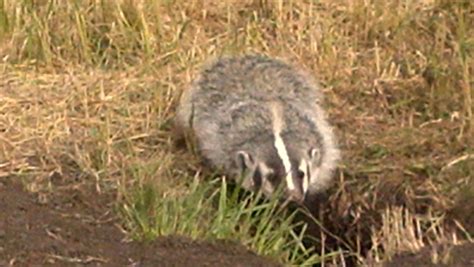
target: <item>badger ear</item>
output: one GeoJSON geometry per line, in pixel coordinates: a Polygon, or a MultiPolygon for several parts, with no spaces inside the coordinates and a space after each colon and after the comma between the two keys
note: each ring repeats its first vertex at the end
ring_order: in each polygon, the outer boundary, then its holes
{"type": "Polygon", "coordinates": [[[309,155],[310,159],[313,164],[319,164],[321,160],[321,153],[320,149],[316,148],[311,148],[309,151],[309,155]]]}
{"type": "Polygon", "coordinates": [[[244,151],[238,151],[236,157],[236,162],[239,169],[242,173],[250,169],[251,169],[254,164],[254,160],[250,154],[244,151]]]}

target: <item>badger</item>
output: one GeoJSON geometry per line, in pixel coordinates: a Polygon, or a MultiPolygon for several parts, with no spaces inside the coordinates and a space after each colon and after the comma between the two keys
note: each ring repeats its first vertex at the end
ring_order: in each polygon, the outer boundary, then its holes
{"type": "Polygon", "coordinates": [[[194,142],[200,155],[209,166],[238,181],[245,190],[260,191],[269,198],[280,188],[284,199],[301,204],[309,194],[315,194],[325,191],[331,183],[333,173],[340,156],[333,131],[321,106],[322,96],[319,84],[305,72],[279,59],[254,54],[238,56],[224,56],[207,63],[199,75],[182,95],[176,113],[175,125],[178,132],[194,142]]]}

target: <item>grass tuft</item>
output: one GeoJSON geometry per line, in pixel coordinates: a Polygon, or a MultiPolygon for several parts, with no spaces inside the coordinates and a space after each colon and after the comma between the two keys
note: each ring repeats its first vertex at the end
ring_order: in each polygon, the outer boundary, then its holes
{"type": "Polygon", "coordinates": [[[310,266],[320,262],[320,256],[304,246],[303,241],[305,229],[299,230],[302,222],[295,223],[294,218],[297,211],[291,213],[282,207],[276,197],[268,201],[264,201],[259,194],[248,194],[243,197],[244,193],[239,187],[228,188],[227,183],[218,179],[206,184],[204,184],[196,178],[185,194],[172,196],[159,192],[154,185],[144,185],[138,190],[131,194],[129,200],[121,209],[130,232],[134,233],[135,238],[148,240],[152,240],[158,236],[175,234],[189,236],[195,239],[202,238],[214,240],[221,239],[236,241],[246,246],[259,254],[268,256],[291,265],[302,266],[310,266]]]}

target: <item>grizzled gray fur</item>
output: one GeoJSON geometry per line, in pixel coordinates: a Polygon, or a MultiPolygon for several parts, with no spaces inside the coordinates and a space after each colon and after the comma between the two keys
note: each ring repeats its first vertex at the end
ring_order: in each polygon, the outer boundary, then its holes
{"type": "Polygon", "coordinates": [[[226,175],[239,181],[244,188],[251,190],[262,190],[265,195],[270,196],[280,186],[284,186],[285,198],[301,203],[306,195],[323,191],[330,185],[335,167],[339,159],[339,153],[332,129],[326,120],[326,116],[320,105],[322,100],[319,86],[309,75],[279,60],[257,55],[224,57],[212,62],[205,67],[189,89],[184,92],[177,113],[176,124],[182,131],[193,134],[200,153],[212,167],[221,170],[226,175]]]}

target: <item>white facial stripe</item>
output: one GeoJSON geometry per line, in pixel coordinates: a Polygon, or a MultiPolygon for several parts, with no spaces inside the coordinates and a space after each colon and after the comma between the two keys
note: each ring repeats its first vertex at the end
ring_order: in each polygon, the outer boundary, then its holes
{"type": "Polygon", "coordinates": [[[286,176],[286,180],[287,184],[289,190],[291,191],[295,189],[295,184],[294,186],[293,178],[291,174],[292,173],[288,173],[286,176]]]}
{"type": "Polygon", "coordinates": [[[285,169],[286,176],[286,180],[288,187],[288,189],[292,190],[296,188],[295,187],[291,173],[291,163],[284,142],[279,133],[275,133],[275,144],[274,144],[277,151],[278,155],[282,161],[283,164],[285,169]]]}
{"type": "Polygon", "coordinates": [[[307,160],[302,160],[300,164],[299,169],[305,173],[303,180],[302,189],[303,187],[303,193],[306,193],[308,189],[309,185],[309,178],[308,165],[306,161],[307,160]]]}
{"type": "Polygon", "coordinates": [[[273,117],[273,127],[275,142],[275,146],[278,155],[282,161],[285,169],[287,186],[290,191],[295,189],[295,185],[293,181],[293,178],[291,174],[291,164],[287,150],[283,140],[281,136],[281,132],[284,126],[282,107],[280,104],[275,102],[271,104],[271,109],[273,117]]]}

